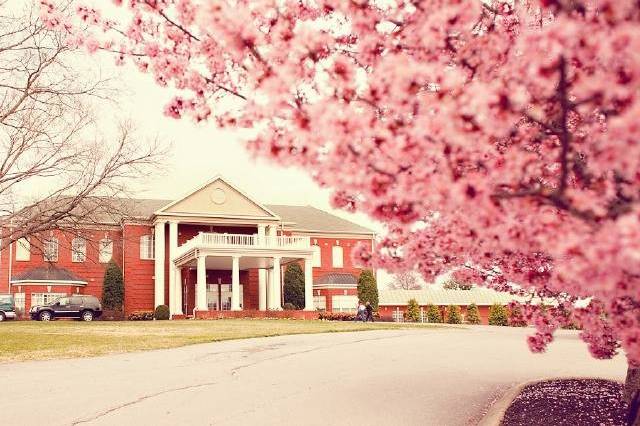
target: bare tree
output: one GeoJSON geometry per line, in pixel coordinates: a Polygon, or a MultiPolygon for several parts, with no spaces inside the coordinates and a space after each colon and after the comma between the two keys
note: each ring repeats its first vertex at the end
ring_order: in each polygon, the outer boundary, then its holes
{"type": "Polygon", "coordinates": [[[164,153],[155,141],[137,144],[131,124],[121,124],[116,138],[101,138],[94,110],[109,100],[110,82],[80,69],[83,53],[72,49],[63,35],[49,29],[39,20],[36,0],[18,10],[15,2],[0,0],[0,212],[2,221],[0,249],[25,236],[37,236],[48,230],[59,229],[79,232],[99,216],[112,211],[111,197],[124,195],[131,179],[146,175],[157,165],[164,153]]]}
{"type": "Polygon", "coordinates": [[[389,288],[392,289],[417,290],[421,289],[422,287],[419,281],[416,273],[412,271],[409,271],[396,274],[393,281],[389,284],[389,288]]]}

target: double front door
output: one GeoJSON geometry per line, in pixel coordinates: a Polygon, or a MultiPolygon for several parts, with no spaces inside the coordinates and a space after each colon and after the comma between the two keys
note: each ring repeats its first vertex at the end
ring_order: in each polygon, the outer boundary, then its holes
{"type": "MultiPolygon", "coordinates": [[[[217,284],[207,284],[207,304],[209,310],[231,310],[231,301],[232,293],[231,284],[225,284],[219,283],[217,284]]],[[[241,310],[243,307],[243,285],[239,284],[240,292],[239,299],[241,310]]]]}
{"type": "MultiPolygon", "coordinates": [[[[232,293],[231,288],[231,284],[215,283],[217,284],[207,284],[207,290],[206,294],[208,310],[231,310],[231,297],[232,293]]],[[[182,288],[183,292],[183,312],[191,314],[195,306],[195,283],[184,283],[182,288]]],[[[240,308],[242,309],[244,305],[243,300],[243,285],[241,282],[240,287],[240,296],[239,294],[240,308]]]]}

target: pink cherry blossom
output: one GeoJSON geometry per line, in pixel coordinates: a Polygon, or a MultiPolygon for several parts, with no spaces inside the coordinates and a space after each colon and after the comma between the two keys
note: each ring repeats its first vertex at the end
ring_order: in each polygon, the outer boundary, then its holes
{"type": "Polygon", "coordinates": [[[543,311],[532,302],[523,304],[523,315],[537,326],[529,342],[532,351],[541,351],[552,341],[555,330],[571,321],[583,327],[581,335],[594,357],[611,357],[621,346],[632,363],[640,363],[640,122],[640,14],[635,0],[546,1],[454,1],[392,2],[321,0],[313,2],[258,0],[207,2],[192,0],[135,0],[114,2],[130,12],[130,19],[118,22],[92,8],[79,6],[76,23],[68,23],[49,1],[42,0],[42,17],[47,26],[82,37],[68,38],[94,51],[97,45],[114,53],[116,62],[131,61],[176,95],[164,110],[169,117],[213,121],[221,126],[244,126],[259,129],[246,146],[254,155],[267,157],[280,164],[304,167],[321,186],[333,188],[333,206],[363,212],[388,226],[374,248],[360,246],[354,253],[359,261],[394,271],[417,268],[427,280],[453,269],[467,280],[536,300],[555,300],[553,306],[543,311]],[[234,100],[221,108],[217,103],[223,97],[234,100]]]}

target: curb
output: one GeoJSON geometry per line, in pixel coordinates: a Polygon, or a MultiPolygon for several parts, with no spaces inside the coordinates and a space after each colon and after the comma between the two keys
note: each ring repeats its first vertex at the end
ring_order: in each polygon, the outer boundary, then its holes
{"type": "Polygon", "coordinates": [[[551,377],[529,380],[521,383],[509,389],[498,399],[490,406],[487,412],[476,426],[500,426],[507,410],[510,406],[515,398],[521,393],[524,388],[530,385],[551,380],[591,379],[599,379],[613,381],[619,381],[597,376],[578,377],[574,376],[567,377],[551,377]]]}
{"type": "Polygon", "coordinates": [[[497,400],[490,406],[487,412],[483,417],[478,424],[478,426],[499,426],[503,419],[505,413],[513,401],[521,392],[526,386],[542,381],[543,379],[537,379],[524,382],[510,388],[497,400]]]}

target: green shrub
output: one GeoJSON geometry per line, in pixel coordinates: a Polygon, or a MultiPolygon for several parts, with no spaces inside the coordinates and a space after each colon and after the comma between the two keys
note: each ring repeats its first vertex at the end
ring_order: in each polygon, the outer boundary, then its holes
{"type": "Polygon", "coordinates": [[[167,305],[158,305],[155,310],[154,317],[157,320],[169,320],[170,318],[170,313],[169,309],[167,305]]]}
{"type": "Polygon", "coordinates": [[[522,310],[520,306],[515,305],[510,308],[508,312],[509,318],[509,325],[513,327],[525,327],[528,325],[526,319],[524,318],[522,310]]]}
{"type": "Polygon", "coordinates": [[[447,323],[452,324],[461,324],[462,322],[462,318],[461,311],[460,307],[456,305],[453,305],[448,307],[447,312],[447,323]]]}
{"type": "Polygon", "coordinates": [[[103,283],[102,305],[104,310],[122,310],[124,298],[124,285],[122,272],[119,266],[112,260],[108,264],[105,271],[103,283]]]}
{"type": "Polygon", "coordinates": [[[427,318],[429,323],[441,323],[443,322],[443,318],[442,313],[438,306],[437,306],[431,304],[427,305],[427,318]]]}
{"type": "MultiPolygon", "coordinates": [[[[296,263],[292,263],[287,266],[285,271],[284,278],[283,292],[284,296],[284,304],[293,305],[292,311],[293,310],[303,309],[305,302],[305,293],[304,272],[300,265],[296,263]]],[[[286,309],[290,309],[285,307],[284,307],[286,309]]]]}
{"type": "Polygon", "coordinates": [[[413,298],[408,301],[407,306],[407,310],[404,316],[406,321],[413,322],[420,322],[420,308],[418,302],[413,298]]]}
{"type": "Polygon", "coordinates": [[[369,302],[372,307],[374,312],[378,312],[378,307],[379,299],[378,294],[377,283],[372,271],[370,270],[363,270],[360,275],[358,280],[357,289],[358,299],[364,303],[369,302]]]}
{"type": "Polygon", "coordinates": [[[137,312],[132,312],[127,318],[128,320],[133,321],[146,321],[153,320],[154,318],[154,312],[152,311],[135,311],[137,312]]]}
{"type": "Polygon", "coordinates": [[[467,308],[466,322],[470,324],[474,324],[476,325],[481,323],[481,320],[478,307],[475,303],[471,303],[467,308]]]}
{"type": "Polygon", "coordinates": [[[489,317],[488,321],[489,325],[502,326],[508,326],[508,313],[506,307],[500,304],[495,304],[490,307],[489,313],[489,317]]]}
{"type": "Polygon", "coordinates": [[[295,305],[292,303],[286,302],[285,304],[284,302],[283,309],[286,310],[298,310],[299,308],[295,305]]]}

